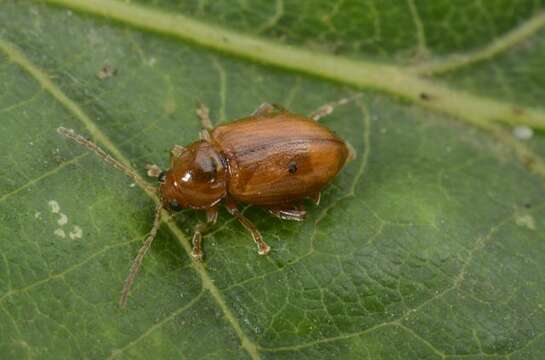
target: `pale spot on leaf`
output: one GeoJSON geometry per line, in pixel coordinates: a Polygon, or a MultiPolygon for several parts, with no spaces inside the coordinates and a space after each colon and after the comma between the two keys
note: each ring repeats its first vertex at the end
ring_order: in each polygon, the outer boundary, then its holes
{"type": "Polygon", "coordinates": [[[82,230],[79,226],[75,225],[72,230],[69,234],[70,239],[77,239],[82,238],[82,230]]]}
{"type": "Polygon", "coordinates": [[[63,226],[68,223],[68,218],[64,213],[60,213],[59,220],[58,218],[57,222],[59,226],[63,226]]]}
{"type": "Polygon", "coordinates": [[[60,207],[57,201],[53,200],[50,200],[48,203],[48,204],[50,208],[52,213],[58,213],[60,211],[60,207]]]}
{"type": "Polygon", "coordinates": [[[65,238],[66,236],[65,231],[60,228],[59,228],[54,231],[54,234],[61,238],[65,238]]]}
{"type": "Polygon", "coordinates": [[[526,227],[531,230],[535,230],[535,221],[533,217],[529,214],[524,214],[526,215],[520,215],[515,218],[515,221],[518,226],[522,226],[526,227]]]}

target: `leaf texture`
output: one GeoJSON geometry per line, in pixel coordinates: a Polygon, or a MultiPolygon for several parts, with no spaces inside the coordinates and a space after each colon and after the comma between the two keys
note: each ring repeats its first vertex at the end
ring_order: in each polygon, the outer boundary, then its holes
{"type": "Polygon", "coordinates": [[[5,358],[183,358],[230,359],[337,358],[408,359],[539,359],[545,350],[545,137],[545,29],[544,2],[536,0],[460,1],[231,1],[153,1],[59,0],[39,2],[0,0],[0,353],[5,358]],[[269,216],[265,210],[239,204],[273,249],[269,257],[259,257],[246,231],[222,210],[219,222],[204,239],[205,264],[193,263],[188,255],[192,230],[203,215],[187,210],[164,223],[131,293],[128,310],[119,310],[116,302],[131,261],[152,223],[154,200],[124,176],[55,133],[58,126],[73,128],[91,138],[144,176],[147,162],[166,167],[171,145],[195,141],[200,127],[194,112],[197,99],[209,105],[216,125],[247,115],[263,102],[276,102],[298,113],[309,113],[323,104],[362,91],[361,99],[338,108],[322,122],[352,144],[358,155],[323,193],[319,208],[308,203],[309,218],[303,223],[284,222],[269,216]],[[512,134],[512,126],[532,126],[535,130],[531,140],[517,140],[512,134]]]}

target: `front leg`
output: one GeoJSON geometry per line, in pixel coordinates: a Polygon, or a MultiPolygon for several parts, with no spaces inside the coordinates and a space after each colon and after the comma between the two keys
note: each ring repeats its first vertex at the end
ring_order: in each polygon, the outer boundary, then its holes
{"type": "Polygon", "coordinates": [[[218,211],[217,207],[213,207],[206,210],[207,218],[206,223],[200,223],[196,226],[192,241],[193,245],[192,254],[193,259],[201,262],[203,258],[202,245],[201,246],[203,233],[205,233],[209,228],[211,226],[215,224],[217,220],[218,216],[218,211]]]}
{"type": "Polygon", "coordinates": [[[234,202],[228,201],[226,204],[226,208],[231,215],[235,216],[240,223],[251,233],[252,237],[258,248],[258,255],[267,255],[270,251],[270,246],[264,242],[261,235],[253,223],[248,219],[239,211],[234,202]]]}

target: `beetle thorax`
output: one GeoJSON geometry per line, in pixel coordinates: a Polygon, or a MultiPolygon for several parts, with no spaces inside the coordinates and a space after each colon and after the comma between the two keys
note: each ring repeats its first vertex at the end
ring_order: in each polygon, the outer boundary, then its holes
{"type": "Polygon", "coordinates": [[[178,154],[172,155],[171,162],[171,168],[166,172],[164,180],[160,186],[161,199],[165,208],[173,210],[178,210],[185,208],[203,209],[212,207],[224,198],[226,194],[226,173],[224,163],[220,155],[211,144],[205,141],[198,141],[185,148],[178,154]]]}

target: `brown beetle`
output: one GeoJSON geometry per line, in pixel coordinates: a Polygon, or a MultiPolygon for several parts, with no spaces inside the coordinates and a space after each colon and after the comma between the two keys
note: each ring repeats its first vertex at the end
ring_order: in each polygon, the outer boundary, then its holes
{"type": "MultiPolygon", "coordinates": [[[[344,99],[322,107],[308,117],[291,113],[279,106],[264,103],[250,116],[215,128],[211,125],[208,108],[201,104],[196,111],[203,125],[199,140],[186,147],[175,145],[171,151],[170,170],[162,171],[157,165],[148,165],[148,175],[159,179],[160,203],[157,207],[153,226],[133,263],[122,292],[120,305],[125,306],[130,288],[144,257],[156,235],[159,227],[163,208],[173,212],[186,208],[205,210],[207,215],[207,224],[198,224],[193,235],[193,257],[198,260],[202,259],[201,241],[203,232],[217,220],[219,203],[223,200],[229,213],[237,218],[251,234],[258,248],[258,254],[263,255],[269,253],[270,249],[255,226],[237,209],[236,203],[240,202],[264,207],[272,214],[282,219],[300,221],[305,218],[306,212],[300,203],[305,198],[312,198],[318,205],[321,189],[331,181],[354,154],[346,143],[325,127],[317,123],[318,119],[332,112],[334,106],[346,103],[351,99],[344,99]]],[[[59,133],[89,148],[104,160],[125,173],[149,191],[157,192],[157,189],[146,184],[129,168],[109,155],[94,143],[68,129],[58,128],[59,133]]]]}

